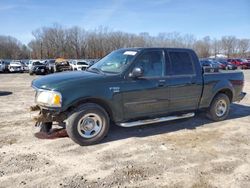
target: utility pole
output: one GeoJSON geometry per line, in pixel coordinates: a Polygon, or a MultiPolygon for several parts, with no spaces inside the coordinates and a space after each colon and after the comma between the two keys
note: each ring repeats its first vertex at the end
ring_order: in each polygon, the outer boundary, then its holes
{"type": "Polygon", "coordinates": [[[43,48],[42,44],[42,40],[40,43],[40,56],[42,60],[43,58],[43,51],[42,46],[43,48]]]}

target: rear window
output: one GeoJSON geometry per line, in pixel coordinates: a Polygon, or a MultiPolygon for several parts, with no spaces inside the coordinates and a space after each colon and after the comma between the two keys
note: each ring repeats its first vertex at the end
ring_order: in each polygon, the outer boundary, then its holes
{"type": "Polygon", "coordinates": [[[77,62],[77,65],[87,65],[87,63],[85,62],[77,62]]]}
{"type": "Polygon", "coordinates": [[[33,62],[33,65],[43,65],[43,64],[37,61],[38,62],[33,62]]]}
{"type": "Polygon", "coordinates": [[[169,56],[172,64],[172,71],[173,75],[185,75],[194,74],[194,70],[192,61],[190,55],[186,52],[169,52],[169,56]]]}

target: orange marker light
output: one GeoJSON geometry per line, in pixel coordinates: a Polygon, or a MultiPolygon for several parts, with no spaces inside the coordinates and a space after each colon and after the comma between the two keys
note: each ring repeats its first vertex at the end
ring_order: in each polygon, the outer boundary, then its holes
{"type": "Polygon", "coordinates": [[[56,105],[59,105],[60,103],[60,96],[59,95],[55,95],[54,97],[54,101],[52,102],[56,105]]]}

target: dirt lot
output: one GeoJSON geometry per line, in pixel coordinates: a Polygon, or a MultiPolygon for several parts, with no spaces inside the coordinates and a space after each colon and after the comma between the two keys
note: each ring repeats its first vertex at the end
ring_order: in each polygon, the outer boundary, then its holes
{"type": "MultiPolygon", "coordinates": [[[[85,147],[81,147],[72,142],[68,137],[50,140],[38,139],[34,135],[38,130],[31,121],[28,107],[33,104],[34,92],[30,85],[33,77],[26,74],[0,74],[0,187],[151,187],[250,187],[250,96],[246,97],[241,103],[232,105],[230,115],[227,121],[213,123],[200,115],[191,119],[133,128],[124,128],[113,126],[110,131],[107,138],[101,144],[85,147]]],[[[250,94],[250,70],[245,72],[246,81],[244,90],[250,94]]]]}

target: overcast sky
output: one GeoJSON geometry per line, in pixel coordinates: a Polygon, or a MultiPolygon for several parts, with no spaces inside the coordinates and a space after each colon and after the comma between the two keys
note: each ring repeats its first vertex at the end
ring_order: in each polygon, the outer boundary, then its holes
{"type": "Polygon", "coordinates": [[[178,32],[182,34],[192,34],[198,38],[209,35],[213,38],[219,38],[225,35],[234,35],[239,38],[250,38],[250,0],[158,0],[66,0],[0,0],[0,35],[10,35],[16,37],[22,42],[26,44],[33,38],[31,32],[43,26],[51,26],[56,23],[65,27],[78,26],[87,29],[94,29],[101,25],[106,26],[113,30],[118,30],[133,33],[147,32],[152,35],[156,35],[160,32],[178,32]]]}

